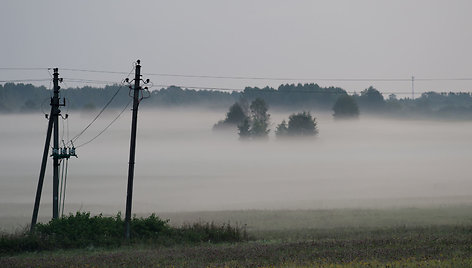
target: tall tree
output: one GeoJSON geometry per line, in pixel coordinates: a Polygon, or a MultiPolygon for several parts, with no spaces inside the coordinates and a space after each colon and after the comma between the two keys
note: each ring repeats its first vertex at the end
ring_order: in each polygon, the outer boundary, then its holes
{"type": "Polygon", "coordinates": [[[253,137],[262,138],[267,137],[270,130],[268,129],[269,125],[269,121],[270,115],[267,113],[268,109],[267,105],[263,99],[257,98],[251,103],[250,107],[252,119],[252,123],[250,132],[253,137]]]}

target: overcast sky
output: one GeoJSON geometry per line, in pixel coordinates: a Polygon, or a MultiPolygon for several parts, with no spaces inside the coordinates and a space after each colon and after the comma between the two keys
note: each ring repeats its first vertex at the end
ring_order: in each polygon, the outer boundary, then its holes
{"type": "MultiPolygon", "coordinates": [[[[202,75],[289,78],[409,78],[413,75],[418,78],[472,78],[472,1],[464,0],[398,0],[392,1],[373,0],[307,1],[270,0],[128,1],[25,1],[3,0],[0,6],[0,34],[1,38],[0,67],[51,67],[119,71],[130,71],[133,60],[142,59],[143,73],[160,73],[202,75]]],[[[276,86],[284,81],[179,78],[152,76],[154,84],[235,88],[250,86],[276,86]]],[[[359,91],[372,84],[383,92],[410,92],[412,82],[349,82],[312,80],[324,86],[340,86],[349,91],[359,91]]],[[[418,92],[429,90],[444,91],[472,91],[472,81],[446,81],[424,82],[417,81],[415,87],[418,92]]],[[[28,78],[49,78],[47,72],[0,71],[0,80],[28,78]]],[[[61,71],[63,77],[120,81],[122,75],[91,74],[61,71]]]]}

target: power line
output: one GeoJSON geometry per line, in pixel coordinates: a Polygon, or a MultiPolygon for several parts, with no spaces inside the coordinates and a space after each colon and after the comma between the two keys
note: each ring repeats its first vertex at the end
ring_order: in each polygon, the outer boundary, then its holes
{"type": "Polygon", "coordinates": [[[78,83],[76,82],[82,83],[99,84],[109,85],[118,84],[116,81],[98,80],[89,79],[73,78],[63,78],[64,80],[69,82],[73,82],[78,83]]]}
{"type": "MultiPolygon", "coordinates": [[[[169,88],[170,87],[178,87],[184,89],[212,90],[215,91],[230,91],[241,92],[246,89],[236,88],[214,87],[196,86],[188,85],[157,84],[159,85],[153,85],[153,87],[169,88]]],[[[88,79],[63,78],[65,82],[96,84],[109,85],[118,85],[117,81],[96,80],[88,79]]],[[[23,80],[0,80],[0,82],[23,82],[46,81],[50,81],[50,79],[25,79],[23,80]]],[[[437,79],[433,78],[423,79],[419,79],[415,78],[415,81],[442,81],[440,80],[448,81],[452,79],[437,79]]],[[[407,94],[411,94],[411,92],[380,92],[383,94],[396,94],[400,95],[407,94]]],[[[292,92],[318,93],[325,94],[330,92],[321,92],[305,90],[303,91],[298,90],[292,92]]],[[[281,93],[277,90],[265,91],[268,92],[281,93]]],[[[354,94],[357,91],[345,91],[348,93],[354,94]]],[[[472,80],[467,78],[459,78],[462,80],[472,80]]],[[[412,81],[409,78],[408,81],[412,81]]],[[[258,88],[262,90],[264,88],[258,88]]]]}
{"type": "MultiPolygon", "coordinates": [[[[160,87],[164,89],[166,88],[175,87],[183,89],[192,89],[222,91],[234,91],[242,93],[248,88],[252,90],[257,93],[261,92],[266,93],[278,93],[293,94],[302,93],[323,94],[343,94],[347,93],[352,94],[361,93],[356,91],[335,91],[313,90],[279,90],[275,88],[270,88],[265,90],[264,88],[248,87],[244,89],[228,88],[210,87],[196,86],[174,85],[164,85],[161,84],[152,86],[156,87],[160,87]]],[[[411,94],[411,92],[405,92],[379,92],[382,94],[393,94],[402,95],[411,94]]],[[[462,92],[454,92],[457,93],[472,93],[470,92],[460,91],[462,92]]],[[[419,92],[420,94],[430,92],[426,91],[424,92],[419,92]]]]}
{"type": "MultiPolygon", "coordinates": [[[[223,79],[246,80],[257,80],[290,81],[335,81],[358,82],[367,82],[371,81],[376,82],[408,82],[412,80],[409,78],[321,78],[296,78],[286,77],[282,78],[278,77],[270,77],[248,76],[227,76],[205,75],[177,74],[169,73],[144,73],[144,75],[151,76],[177,77],[190,78],[200,78],[223,79]]],[[[415,80],[424,81],[456,81],[460,80],[467,81],[472,81],[472,78],[419,78],[415,80]]],[[[84,72],[97,73],[123,74],[126,72],[110,71],[97,70],[79,69],[62,69],[64,70],[84,72]]]]}
{"type": "Polygon", "coordinates": [[[120,91],[121,90],[123,86],[120,86],[118,89],[110,99],[100,111],[88,125],[78,134],[71,139],[72,142],[74,142],[90,127],[101,115],[110,104],[120,91]]]}
{"type": "Polygon", "coordinates": [[[52,68],[40,67],[36,68],[32,67],[22,68],[24,67],[0,67],[0,70],[4,70],[19,71],[24,71],[41,70],[48,70],[52,68]]]}
{"type": "Polygon", "coordinates": [[[388,78],[287,78],[266,77],[244,76],[224,76],[202,75],[197,75],[177,74],[155,73],[147,73],[144,75],[153,76],[178,77],[191,78],[201,78],[222,79],[245,80],[255,80],[278,81],[346,81],[355,82],[378,81],[382,81],[397,82],[410,81],[410,79],[396,78],[398,79],[388,78]]]}
{"type": "MultiPolygon", "coordinates": [[[[322,81],[345,82],[410,82],[412,78],[331,78],[321,77],[315,78],[304,78],[282,77],[270,77],[248,76],[228,76],[206,75],[179,74],[169,73],[145,73],[142,75],[153,76],[171,77],[194,78],[223,79],[240,80],[255,80],[278,81],[322,81]]],[[[472,78],[464,77],[460,77],[456,78],[415,78],[416,81],[472,81],[472,78]]],[[[97,73],[120,74],[125,74],[125,72],[111,71],[98,70],[78,69],[62,69],[65,70],[82,72],[97,73]]]]}
{"type": "Polygon", "coordinates": [[[107,126],[94,137],[88,141],[81,144],[77,146],[77,148],[81,147],[90,143],[96,139],[104,133],[125,111],[128,107],[132,100],[130,100],[126,105],[122,111],[110,122],[107,126]]]}
{"type": "Polygon", "coordinates": [[[60,69],[65,71],[80,72],[97,73],[118,74],[124,75],[128,74],[127,72],[113,71],[98,70],[82,69],[64,68],[60,69]]]}
{"type": "Polygon", "coordinates": [[[8,80],[0,80],[0,83],[13,83],[30,82],[39,82],[50,81],[50,79],[48,78],[46,79],[24,79],[8,80]]]}
{"type": "MultiPolygon", "coordinates": [[[[142,75],[153,76],[173,77],[194,78],[226,79],[241,80],[257,80],[280,81],[320,81],[355,82],[410,82],[411,78],[335,78],[318,77],[308,78],[279,77],[248,76],[229,76],[207,75],[180,74],[178,73],[145,73],[142,75]]],[[[118,71],[86,69],[64,68],[60,69],[64,71],[96,73],[117,74],[128,74],[128,72],[118,71]]],[[[472,81],[472,77],[463,77],[441,78],[437,77],[433,78],[415,78],[415,81],[472,81]]],[[[16,68],[2,67],[0,70],[38,70],[51,69],[49,68],[16,68]]],[[[98,81],[101,82],[111,82],[109,81],[98,81]]]]}
{"type": "MultiPolygon", "coordinates": [[[[416,78],[415,76],[414,81],[472,81],[472,78],[416,78]]],[[[411,79],[408,80],[411,81],[411,79]]]]}
{"type": "MultiPolygon", "coordinates": [[[[121,83],[121,84],[114,94],[110,99],[100,111],[94,118],[81,132],[71,139],[71,142],[75,142],[93,123],[98,119],[105,110],[111,103],[121,90],[123,87],[123,83],[121,83]]],[[[133,66],[133,69],[128,73],[128,77],[133,72],[134,68],[133,66]]]]}

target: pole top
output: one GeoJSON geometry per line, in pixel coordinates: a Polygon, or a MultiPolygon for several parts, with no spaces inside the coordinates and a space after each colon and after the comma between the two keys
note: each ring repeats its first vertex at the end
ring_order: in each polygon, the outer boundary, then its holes
{"type": "Polygon", "coordinates": [[[56,74],[58,72],[58,68],[53,68],[53,70],[56,74]]]}
{"type": "Polygon", "coordinates": [[[137,62],[138,66],[140,64],[140,60],[138,58],[137,62]]]}

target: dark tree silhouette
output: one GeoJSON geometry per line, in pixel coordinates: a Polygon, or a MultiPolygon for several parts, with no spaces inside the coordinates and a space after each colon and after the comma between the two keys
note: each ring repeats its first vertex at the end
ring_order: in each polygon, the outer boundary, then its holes
{"type": "Polygon", "coordinates": [[[364,109],[369,110],[377,110],[377,111],[383,108],[384,108],[385,102],[382,94],[376,89],[371,86],[370,87],[362,91],[359,97],[358,98],[359,105],[364,109]]]}
{"type": "Polygon", "coordinates": [[[303,111],[303,112],[290,115],[288,123],[288,127],[284,121],[278,125],[276,133],[277,137],[287,137],[314,136],[318,134],[316,119],[308,112],[303,111]]]}
{"type": "Polygon", "coordinates": [[[287,124],[285,120],[283,120],[282,123],[277,126],[275,132],[276,136],[279,137],[287,136],[288,134],[288,128],[287,124]]]}
{"type": "Polygon", "coordinates": [[[342,95],[344,96],[340,96],[334,105],[333,108],[334,113],[333,116],[338,119],[339,118],[354,118],[358,117],[359,113],[359,109],[356,100],[352,97],[348,95],[342,95]]]}
{"type": "Polygon", "coordinates": [[[267,137],[270,130],[268,129],[270,116],[267,112],[268,108],[264,100],[259,98],[258,98],[252,102],[250,106],[251,114],[252,118],[251,119],[251,127],[250,131],[252,136],[255,137],[262,138],[267,137]]]}
{"type": "Polygon", "coordinates": [[[243,122],[247,117],[247,116],[242,107],[238,102],[235,102],[229,109],[224,120],[221,120],[213,126],[213,129],[216,130],[231,128],[234,128],[243,123],[243,122]]]}
{"type": "Polygon", "coordinates": [[[238,133],[241,139],[248,139],[251,135],[250,127],[249,118],[246,117],[243,121],[243,123],[237,126],[239,131],[238,133]]]}

